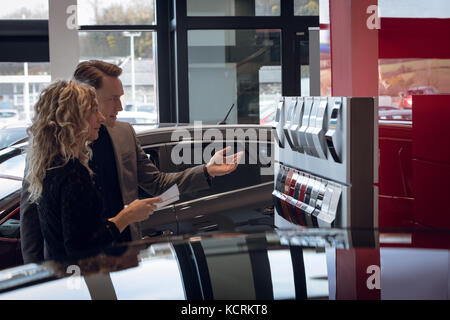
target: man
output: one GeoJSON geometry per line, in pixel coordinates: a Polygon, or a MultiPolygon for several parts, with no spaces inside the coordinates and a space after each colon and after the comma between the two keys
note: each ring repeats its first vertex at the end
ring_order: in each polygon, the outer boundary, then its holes
{"type": "MultiPolygon", "coordinates": [[[[100,61],[93,60],[80,63],[74,73],[74,79],[90,85],[96,89],[99,108],[105,118],[105,126],[100,127],[98,139],[91,144],[93,155],[90,166],[94,173],[94,181],[103,199],[104,209],[103,215],[105,219],[113,217],[127,204],[138,198],[138,186],[149,194],[156,196],[176,183],[181,193],[204,189],[210,187],[212,177],[228,174],[236,168],[242,154],[235,154],[224,158],[227,150],[222,150],[216,153],[208,164],[194,167],[178,173],[161,173],[148,158],[138,142],[133,127],[128,123],[116,121],[118,112],[123,110],[120,99],[124,93],[122,84],[119,78],[123,70],[115,65],[100,61]]],[[[22,253],[25,263],[38,262],[45,258],[45,247],[39,225],[39,221],[35,205],[28,202],[27,183],[24,179],[21,201],[21,239],[22,253]]],[[[134,223],[122,233],[121,241],[127,241],[141,239],[141,234],[138,225],[134,223]]]]}

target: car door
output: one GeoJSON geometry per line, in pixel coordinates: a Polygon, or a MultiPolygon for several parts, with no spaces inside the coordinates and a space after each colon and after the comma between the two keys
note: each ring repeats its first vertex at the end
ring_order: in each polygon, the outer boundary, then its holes
{"type": "MultiPolygon", "coordinates": [[[[163,172],[171,172],[170,159],[167,154],[167,143],[170,142],[171,132],[172,129],[153,129],[150,131],[140,133],[137,135],[142,147],[142,148],[148,157],[159,170],[163,172]]],[[[157,211],[141,224],[142,235],[150,237],[155,236],[178,234],[178,225],[174,208],[173,206],[168,206],[157,211]]],[[[158,196],[149,194],[140,188],[139,191],[139,198],[144,198],[158,196]]]]}
{"type": "Polygon", "coordinates": [[[9,177],[0,175],[0,269],[7,268],[23,264],[20,245],[20,212],[19,207],[20,197],[20,193],[22,182],[20,178],[9,177]]]}
{"type": "MultiPolygon", "coordinates": [[[[176,172],[199,164],[200,157],[203,164],[209,159],[203,157],[212,156],[216,151],[228,146],[232,146],[235,152],[242,150],[245,155],[243,161],[233,173],[223,176],[214,178],[212,185],[209,189],[193,192],[181,195],[180,200],[174,206],[178,223],[178,234],[222,230],[231,230],[242,229],[246,227],[271,227],[273,220],[272,212],[269,208],[272,204],[271,195],[273,188],[273,170],[270,166],[271,163],[265,164],[260,161],[260,153],[270,160],[272,147],[270,131],[270,127],[254,126],[216,126],[202,128],[203,133],[200,140],[196,138],[195,128],[189,128],[191,139],[185,139],[183,150],[190,153],[191,161],[187,163],[175,164],[171,161],[172,166],[171,171],[176,172]],[[208,138],[208,130],[215,130],[221,138],[212,140],[208,138]],[[244,137],[228,133],[237,131],[244,132],[244,137]],[[261,141],[259,132],[265,130],[265,137],[261,141]],[[257,134],[251,135],[245,136],[250,131],[257,134]],[[212,148],[211,143],[215,145],[216,149],[212,148]],[[199,157],[199,152],[204,156],[199,157]]],[[[170,158],[175,158],[180,149],[179,143],[172,143],[167,145],[167,153],[170,158]]]]}

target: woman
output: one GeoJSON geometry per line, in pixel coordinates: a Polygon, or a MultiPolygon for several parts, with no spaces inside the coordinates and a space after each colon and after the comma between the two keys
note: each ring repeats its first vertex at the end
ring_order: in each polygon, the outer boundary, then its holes
{"type": "Polygon", "coordinates": [[[64,259],[70,256],[80,256],[111,244],[130,223],[144,221],[155,209],[154,202],[160,202],[159,198],[136,200],[112,218],[105,221],[101,220],[102,203],[92,179],[93,173],[88,165],[91,152],[88,143],[97,139],[100,126],[105,119],[99,111],[94,89],[71,81],[60,81],[51,85],[42,92],[35,106],[35,114],[32,125],[28,130],[30,137],[30,144],[28,154],[28,169],[26,178],[29,183],[30,200],[37,203],[39,217],[49,259],[64,259]]]}

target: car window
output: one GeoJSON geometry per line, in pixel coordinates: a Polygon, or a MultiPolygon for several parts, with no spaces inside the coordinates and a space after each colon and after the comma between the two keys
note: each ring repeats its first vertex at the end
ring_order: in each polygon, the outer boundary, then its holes
{"type": "Polygon", "coordinates": [[[27,137],[26,128],[27,127],[19,127],[21,128],[16,128],[0,129],[0,150],[5,148],[11,145],[11,144],[20,140],[27,137]]]}
{"type": "MultiPolygon", "coordinates": [[[[266,172],[267,172],[260,163],[252,163],[249,161],[250,155],[249,143],[246,143],[245,150],[245,161],[243,161],[233,173],[223,176],[215,177],[211,188],[204,190],[181,194],[180,198],[180,202],[188,201],[216,194],[230,191],[256,185],[266,182],[273,181],[273,171],[269,174],[260,174],[266,172]]],[[[197,165],[198,164],[179,164],[175,166],[173,171],[178,172],[197,165]]],[[[194,145],[190,143],[191,154],[193,163],[194,151],[194,145]]],[[[174,147],[173,145],[168,146],[168,154],[170,155],[174,147]]],[[[205,142],[202,146],[202,151],[210,144],[205,142]]],[[[255,145],[257,152],[261,152],[263,149],[255,145]]],[[[270,157],[270,147],[268,148],[264,148],[264,153],[269,152],[270,157]]],[[[240,150],[236,144],[234,150],[240,150]]]]}
{"type": "Polygon", "coordinates": [[[10,158],[0,163],[0,174],[4,175],[17,177],[22,178],[23,178],[25,166],[26,155],[27,154],[23,153],[10,158]]]}
{"type": "Polygon", "coordinates": [[[155,112],[155,108],[154,105],[139,105],[141,106],[137,106],[137,111],[140,112],[144,112],[153,113],[155,112]]]}
{"type": "Polygon", "coordinates": [[[3,111],[1,112],[0,113],[0,117],[3,118],[11,118],[16,116],[18,114],[14,112],[9,112],[3,111]]]}

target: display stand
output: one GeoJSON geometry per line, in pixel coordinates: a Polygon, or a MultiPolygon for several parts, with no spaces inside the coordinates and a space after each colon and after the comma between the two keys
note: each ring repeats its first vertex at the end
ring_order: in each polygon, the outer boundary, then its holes
{"type": "Polygon", "coordinates": [[[377,204],[378,132],[377,101],[373,98],[323,97],[281,97],[278,102],[275,126],[279,142],[275,149],[275,181],[273,196],[276,212],[275,225],[280,228],[288,228],[300,225],[309,227],[374,228],[378,227],[377,204]]]}

